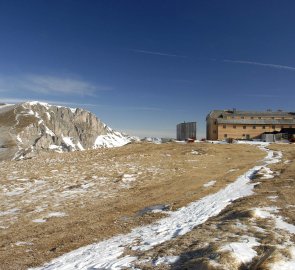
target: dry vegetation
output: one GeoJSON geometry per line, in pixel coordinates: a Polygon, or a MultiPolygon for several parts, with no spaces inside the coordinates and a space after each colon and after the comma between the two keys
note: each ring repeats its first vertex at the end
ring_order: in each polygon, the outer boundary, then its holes
{"type": "Polygon", "coordinates": [[[105,239],[116,234],[129,232],[131,228],[154,221],[163,215],[158,213],[138,215],[138,211],[148,206],[159,204],[168,205],[173,210],[185,205],[210,193],[215,192],[234,180],[264,157],[265,153],[253,146],[241,145],[182,144],[171,143],[162,145],[146,144],[133,144],[119,148],[94,150],[61,154],[51,153],[44,154],[35,159],[19,161],[5,161],[1,163],[0,224],[0,269],[24,269],[41,264],[64,253],[82,246],[105,239]],[[216,179],[216,184],[206,188],[202,185],[216,179]]]}
{"type": "Polygon", "coordinates": [[[171,269],[178,270],[182,269],[215,270],[225,269],[254,270],[264,270],[269,269],[270,264],[278,261],[282,259],[288,260],[290,256],[287,249],[295,244],[295,235],[283,229],[279,229],[274,218],[261,218],[255,214],[257,208],[262,209],[268,209],[277,208],[275,215],[283,217],[283,220],[290,224],[295,225],[295,200],[294,196],[295,170],[295,145],[287,145],[271,145],[270,149],[279,150],[283,152],[283,159],[280,163],[270,166],[274,173],[275,177],[271,179],[264,179],[258,174],[254,181],[257,185],[255,187],[255,194],[251,196],[237,200],[226,208],[220,215],[211,218],[206,222],[189,233],[183,236],[160,245],[154,249],[149,251],[136,254],[141,260],[148,258],[155,258],[169,256],[180,256],[180,258],[173,266],[163,265],[156,267],[150,263],[140,264],[140,269],[171,269]],[[228,253],[222,251],[222,247],[229,243],[243,243],[247,242],[249,237],[255,238],[259,245],[253,249],[257,252],[257,255],[251,263],[242,264],[228,253]]]}

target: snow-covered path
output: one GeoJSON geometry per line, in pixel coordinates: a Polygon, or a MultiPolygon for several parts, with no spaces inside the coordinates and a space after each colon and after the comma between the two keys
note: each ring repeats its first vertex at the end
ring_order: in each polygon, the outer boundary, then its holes
{"type": "Polygon", "coordinates": [[[279,162],[282,156],[281,152],[276,152],[266,149],[264,145],[258,146],[268,153],[261,165],[255,166],[243,175],[242,175],[233,183],[216,193],[205,197],[182,208],[169,214],[169,216],[150,225],[133,229],[129,234],[117,236],[101,242],[77,249],[54,260],[37,269],[50,270],[57,269],[61,270],[80,269],[120,269],[124,267],[128,267],[132,268],[132,263],[137,261],[137,258],[129,255],[122,255],[127,248],[134,250],[148,250],[159,244],[181,235],[183,235],[190,231],[195,227],[203,223],[211,217],[217,215],[228,205],[233,201],[239,198],[251,195],[253,192],[253,183],[250,182],[253,175],[268,165],[279,162]]]}

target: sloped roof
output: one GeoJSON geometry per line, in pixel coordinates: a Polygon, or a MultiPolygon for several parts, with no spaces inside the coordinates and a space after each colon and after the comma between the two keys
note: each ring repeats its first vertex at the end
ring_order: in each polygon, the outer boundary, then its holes
{"type": "Polygon", "coordinates": [[[295,125],[295,119],[228,119],[218,118],[217,121],[218,124],[237,124],[256,125],[295,125]]]}
{"type": "Polygon", "coordinates": [[[257,117],[290,117],[295,118],[295,112],[274,111],[262,111],[264,112],[258,111],[246,111],[228,110],[214,110],[210,112],[208,116],[212,117],[213,118],[222,118],[228,116],[233,117],[237,116],[242,117],[240,116],[257,117]]]}

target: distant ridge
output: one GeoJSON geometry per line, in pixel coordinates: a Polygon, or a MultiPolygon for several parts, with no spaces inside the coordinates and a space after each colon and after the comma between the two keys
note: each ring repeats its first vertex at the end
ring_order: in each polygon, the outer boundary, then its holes
{"type": "Polygon", "coordinates": [[[0,160],[11,158],[17,160],[25,158],[30,158],[42,151],[50,151],[65,152],[106,147],[119,147],[138,139],[112,129],[105,124],[92,113],[80,108],[73,108],[51,105],[50,104],[36,101],[32,101],[14,105],[0,104],[0,160]]]}

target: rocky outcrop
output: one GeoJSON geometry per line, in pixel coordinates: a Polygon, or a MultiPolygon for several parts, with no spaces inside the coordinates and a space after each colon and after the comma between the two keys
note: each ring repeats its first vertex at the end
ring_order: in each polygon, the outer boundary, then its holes
{"type": "MultiPolygon", "coordinates": [[[[18,147],[13,159],[19,159],[32,157],[41,151],[56,151],[60,152],[99,148],[102,147],[112,147],[121,146],[130,142],[135,139],[129,136],[113,130],[102,122],[93,114],[85,110],[79,108],[75,109],[65,107],[50,105],[46,103],[36,102],[28,102],[12,106],[8,109],[4,110],[6,117],[2,115],[2,120],[1,125],[9,126],[9,133],[11,138],[18,147]]],[[[1,105],[0,107],[0,116],[1,114],[1,105]]]]}

